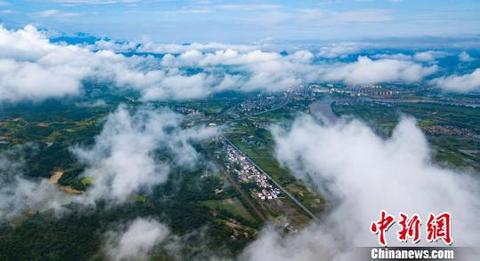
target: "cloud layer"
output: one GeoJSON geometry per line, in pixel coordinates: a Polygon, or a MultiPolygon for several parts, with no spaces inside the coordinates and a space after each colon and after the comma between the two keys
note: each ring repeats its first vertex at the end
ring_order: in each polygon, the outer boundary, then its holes
{"type": "MultiPolygon", "coordinates": [[[[320,81],[341,81],[350,84],[359,84],[385,82],[418,82],[437,70],[437,66],[426,66],[411,60],[398,59],[394,57],[374,59],[363,57],[352,63],[340,63],[336,62],[320,63],[316,62],[316,55],[307,50],[293,50],[288,54],[261,50],[261,46],[211,44],[173,45],[143,44],[139,46],[137,51],[148,51],[163,54],[159,57],[134,55],[129,57],[113,52],[135,49],[135,44],[130,43],[118,44],[110,41],[100,40],[94,45],[81,46],[51,43],[45,35],[32,26],[14,31],[0,27],[0,102],[8,101],[13,102],[24,100],[41,100],[82,94],[84,83],[92,80],[105,82],[117,87],[133,88],[141,93],[143,100],[193,99],[206,97],[213,93],[229,90],[243,91],[262,90],[272,92],[294,88],[306,83],[320,81]]],[[[345,51],[354,52],[355,48],[347,45],[322,50],[317,57],[334,57],[345,51]]],[[[422,61],[430,61],[434,54],[427,52],[420,54],[422,61]]]]}
{"type": "Polygon", "coordinates": [[[143,189],[147,191],[154,186],[167,180],[170,166],[193,166],[200,157],[191,144],[216,135],[216,129],[212,128],[198,127],[183,130],[180,126],[182,120],[181,116],[169,111],[141,110],[132,115],[125,107],[121,107],[108,117],[102,131],[95,139],[95,143],[92,147],[84,148],[77,147],[71,150],[78,158],[80,162],[86,163],[87,167],[83,175],[94,179],[94,185],[87,192],[88,198],[95,200],[101,198],[108,199],[114,202],[124,202],[128,196],[143,189]],[[171,156],[173,160],[169,164],[156,160],[155,155],[158,151],[171,156]]]}
{"type": "Polygon", "coordinates": [[[409,83],[422,81],[421,80],[426,76],[430,75],[436,71],[438,67],[434,66],[426,67],[410,61],[391,59],[387,59],[373,60],[367,57],[359,57],[357,62],[339,65],[332,69],[326,72],[323,78],[330,81],[343,81],[350,84],[366,84],[384,82],[404,82],[409,83]]]}
{"type": "Polygon", "coordinates": [[[117,82],[124,85],[133,84],[132,79],[136,79],[135,84],[139,86],[147,80],[139,81],[138,78],[149,78],[138,71],[131,68],[135,66],[134,59],[127,60],[124,56],[116,54],[110,51],[104,51],[92,52],[82,47],[71,45],[59,45],[50,43],[46,36],[30,25],[16,31],[10,31],[0,26],[0,101],[41,100],[52,97],[54,98],[80,94],[82,81],[91,78],[98,78],[108,81],[117,82]]]}
{"type": "Polygon", "coordinates": [[[212,137],[217,135],[217,129],[208,127],[201,127],[182,128],[183,117],[168,110],[140,109],[134,113],[129,112],[126,107],[121,106],[107,118],[102,131],[95,139],[95,143],[91,146],[77,146],[72,148],[72,153],[86,166],[82,176],[91,178],[93,183],[84,193],[75,195],[65,193],[44,178],[32,179],[25,178],[20,175],[28,170],[28,166],[18,160],[18,156],[21,152],[6,154],[0,154],[0,218],[12,218],[25,211],[33,211],[51,209],[61,212],[64,205],[73,202],[81,204],[94,204],[98,200],[106,200],[110,204],[119,204],[125,202],[131,194],[143,192],[147,193],[155,186],[166,180],[172,167],[190,168],[195,166],[201,157],[194,148],[192,144],[212,137]],[[160,153],[165,156],[169,157],[169,161],[160,160],[156,155],[160,153]]]}
{"type": "Polygon", "coordinates": [[[104,247],[107,255],[111,260],[146,260],[150,251],[152,250],[154,246],[160,243],[166,239],[170,233],[168,227],[151,218],[136,218],[124,227],[117,230],[107,232],[106,235],[107,239],[104,247]]]}
{"type": "MultiPolygon", "coordinates": [[[[399,212],[410,214],[419,214],[423,219],[422,232],[429,213],[451,212],[453,217],[452,231],[455,246],[472,246],[480,244],[478,234],[480,230],[476,217],[480,212],[478,181],[468,174],[449,169],[442,168],[432,162],[429,145],[412,118],[402,118],[389,139],[382,139],[363,123],[356,120],[339,122],[331,125],[320,124],[310,117],[301,117],[295,121],[289,130],[277,128],[272,129],[276,144],[276,157],[296,175],[305,180],[309,180],[328,197],[334,206],[324,219],[321,224],[314,224],[302,232],[281,239],[273,229],[267,229],[260,238],[247,249],[244,258],[251,260],[317,260],[320,256],[326,260],[351,260],[355,246],[377,246],[377,238],[369,231],[370,223],[378,218],[381,208],[398,217],[399,212]]],[[[387,241],[390,246],[401,244],[396,239],[396,228],[387,232],[387,241]]],[[[421,244],[430,245],[423,234],[421,244]]]]}
{"type": "Polygon", "coordinates": [[[456,92],[463,92],[476,91],[480,90],[480,69],[475,69],[472,73],[461,75],[452,75],[450,76],[437,78],[431,81],[431,85],[432,84],[441,88],[447,91],[456,92]]]}
{"type": "Polygon", "coordinates": [[[23,213],[28,213],[31,211],[51,209],[58,211],[63,204],[70,202],[68,197],[45,179],[28,179],[22,175],[26,167],[22,159],[21,154],[23,153],[22,148],[13,148],[15,149],[0,154],[0,220],[8,219],[12,219],[23,213]]]}

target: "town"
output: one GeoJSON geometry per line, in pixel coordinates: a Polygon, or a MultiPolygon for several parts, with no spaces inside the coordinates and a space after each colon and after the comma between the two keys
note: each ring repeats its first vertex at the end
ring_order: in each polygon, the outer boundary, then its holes
{"type": "Polygon", "coordinates": [[[257,186],[253,188],[255,196],[262,200],[266,200],[275,199],[281,196],[281,190],[272,184],[267,176],[264,174],[255,166],[239,151],[231,145],[225,142],[226,154],[225,165],[228,173],[232,173],[236,175],[237,180],[242,183],[253,183],[257,186]]]}

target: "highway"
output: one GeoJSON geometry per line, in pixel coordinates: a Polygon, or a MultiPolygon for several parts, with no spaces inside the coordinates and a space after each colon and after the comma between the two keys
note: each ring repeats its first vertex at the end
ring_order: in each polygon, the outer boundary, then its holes
{"type": "Polygon", "coordinates": [[[311,218],[315,221],[318,221],[318,218],[305,206],[289,192],[281,185],[276,181],[266,172],[252,160],[252,159],[236,146],[227,138],[222,134],[222,136],[226,142],[234,148],[244,156],[245,156],[248,161],[252,164],[262,173],[270,179],[277,187],[301,209],[311,218]]]}

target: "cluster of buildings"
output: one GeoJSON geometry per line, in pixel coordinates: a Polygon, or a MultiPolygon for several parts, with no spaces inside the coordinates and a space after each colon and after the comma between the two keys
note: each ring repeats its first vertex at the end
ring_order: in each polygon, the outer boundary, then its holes
{"type": "Polygon", "coordinates": [[[183,114],[192,116],[201,115],[201,113],[197,110],[192,108],[184,107],[177,107],[176,106],[175,111],[180,113],[183,114]]]}
{"type": "Polygon", "coordinates": [[[278,198],[281,192],[279,188],[273,186],[268,177],[260,171],[241,153],[236,149],[232,146],[227,144],[226,147],[227,148],[226,152],[226,163],[227,171],[236,173],[239,181],[243,183],[251,183],[255,184],[254,193],[258,198],[264,200],[268,200],[278,198]]]}
{"type": "Polygon", "coordinates": [[[399,94],[399,91],[390,90],[381,88],[382,87],[373,86],[375,87],[367,88],[355,88],[349,89],[351,88],[344,89],[334,88],[330,88],[329,93],[332,94],[337,94],[346,95],[352,97],[361,97],[382,98],[392,98],[399,94]]]}
{"type": "Polygon", "coordinates": [[[474,138],[475,134],[471,131],[467,129],[463,128],[453,127],[455,126],[448,126],[434,125],[432,126],[427,126],[422,128],[427,134],[434,135],[438,135],[457,136],[461,136],[467,138],[474,138]]]}
{"type": "Polygon", "coordinates": [[[321,84],[310,84],[309,88],[312,95],[321,94],[334,94],[353,97],[358,97],[383,98],[393,98],[401,92],[394,90],[384,88],[380,85],[376,84],[367,84],[355,86],[343,87],[337,87],[332,84],[319,85],[321,84]]]}
{"type": "Polygon", "coordinates": [[[259,112],[260,111],[273,109],[274,108],[280,104],[285,101],[285,97],[276,95],[278,96],[271,95],[267,96],[263,95],[260,95],[254,99],[248,100],[245,101],[239,104],[238,109],[241,113],[259,112]]]}

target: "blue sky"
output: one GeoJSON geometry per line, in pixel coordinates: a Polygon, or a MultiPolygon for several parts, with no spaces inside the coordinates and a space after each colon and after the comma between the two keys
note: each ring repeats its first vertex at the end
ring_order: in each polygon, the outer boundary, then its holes
{"type": "Polygon", "coordinates": [[[66,33],[85,32],[96,35],[128,40],[150,39],[161,42],[226,42],[233,43],[252,42],[273,39],[278,41],[291,40],[347,40],[382,37],[455,36],[478,35],[480,31],[480,0],[317,0],[297,1],[242,1],[196,0],[177,1],[167,0],[0,0],[0,20],[7,27],[16,28],[31,23],[39,27],[66,33]]]}

